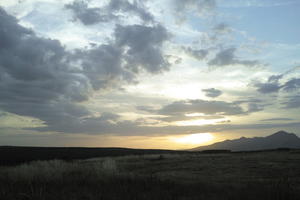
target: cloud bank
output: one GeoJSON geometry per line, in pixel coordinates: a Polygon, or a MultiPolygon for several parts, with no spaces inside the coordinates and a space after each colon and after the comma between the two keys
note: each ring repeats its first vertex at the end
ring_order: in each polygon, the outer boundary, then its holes
{"type": "MultiPolygon", "coordinates": [[[[167,30],[162,26],[158,24],[152,26],[140,25],[119,25],[115,28],[113,38],[109,43],[94,46],[89,49],[76,49],[73,51],[68,51],[59,41],[38,36],[33,31],[18,24],[18,20],[14,17],[8,14],[1,7],[0,12],[0,39],[2,42],[0,48],[0,108],[5,111],[20,115],[33,117],[44,121],[48,130],[57,131],[64,130],[69,132],[74,129],[72,126],[79,128],[76,124],[81,124],[83,120],[86,124],[93,123],[110,123],[112,119],[103,118],[92,117],[93,113],[87,109],[82,103],[88,100],[92,96],[95,91],[102,90],[109,88],[118,88],[125,84],[135,83],[137,77],[140,72],[145,71],[151,74],[155,74],[160,73],[169,69],[169,65],[161,49],[164,42],[170,39],[167,30]]],[[[100,130],[103,126],[97,126],[100,130]]]]}

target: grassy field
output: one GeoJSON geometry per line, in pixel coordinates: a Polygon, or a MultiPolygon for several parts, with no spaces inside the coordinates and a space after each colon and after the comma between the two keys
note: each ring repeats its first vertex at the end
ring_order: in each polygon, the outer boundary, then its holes
{"type": "Polygon", "coordinates": [[[28,147],[6,146],[0,146],[0,166],[6,165],[8,166],[17,165],[22,163],[26,163],[31,161],[44,160],[51,160],[56,159],[70,161],[76,159],[84,159],[96,157],[111,157],[131,155],[136,155],[159,154],[163,154],[170,153],[168,154],[179,153],[189,153],[184,151],[165,150],[155,149],[141,149],[119,148],[95,148],[73,147],[28,147]]]}
{"type": "Polygon", "coordinates": [[[152,199],[199,199],[212,200],[223,199],[234,200],[261,199],[280,200],[300,199],[300,151],[274,151],[270,152],[209,154],[177,154],[143,155],[97,158],[68,162],[60,160],[36,161],[16,166],[1,166],[0,171],[0,200],[23,200],[28,199],[55,200],[59,199],[72,200],[120,199],[125,200],[152,199]]]}

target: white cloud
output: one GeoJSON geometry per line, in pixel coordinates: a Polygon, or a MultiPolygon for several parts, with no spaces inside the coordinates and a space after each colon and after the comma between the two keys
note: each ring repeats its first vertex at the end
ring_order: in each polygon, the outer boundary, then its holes
{"type": "MultiPolygon", "coordinates": [[[[162,120],[157,126],[158,116],[136,109],[138,106],[153,107],[157,110],[164,105],[169,105],[175,101],[184,101],[188,104],[193,99],[202,99],[210,109],[209,97],[217,97],[220,104],[232,111],[241,109],[251,116],[231,116],[230,123],[236,125],[252,120],[253,115],[258,119],[278,113],[282,107],[299,108],[296,94],[288,96],[278,88],[278,98],[262,95],[260,97],[267,105],[249,101],[259,94],[251,83],[255,80],[262,84],[276,71],[280,71],[289,66],[294,66],[299,62],[298,55],[299,45],[271,44],[264,49],[255,41],[251,41],[248,34],[236,29],[224,21],[217,9],[219,5],[225,7],[223,0],[220,5],[211,0],[189,0],[143,1],[143,6],[135,4],[131,1],[117,1],[116,7],[106,7],[110,1],[87,1],[79,6],[79,12],[74,1],[37,0],[12,1],[4,0],[0,2],[6,11],[19,19],[19,23],[14,23],[31,29],[35,34],[19,33],[29,30],[20,28],[19,32],[13,30],[11,36],[18,33],[29,37],[17,36],[12,40],[19,45],[3,49],[7,56],[0,56],[0,80],[2,92],[1,107],[7,111],[41,120],[49,127],[40,129],[41,131],[82,132],[97,134],[113,133],[120,134],[125,130],[124,134],[149,134],[158,133],[167,134],[190,131],[205,131],[217,128],[212,126],[179,128],[175,126],[159,128],[158,126],[165,126],[174,119],[186,119],[181,115],[162,120]],[[94,10],[89,8],[109,9],[115,18],[113,20],[101,18],[98,9],[94,10]],[[16,59],[10,59],[23,66],[28,65],[27,71],[18,71],[17,63],[9,64],[6,58],[14,55],[16,59]],[[25,58],[31,52],[35,55],[32,60],[25,58]],[[56,55],[55,60],[48,61],[52,54],[56,55]],[[244,101],[235,107],[230,103],[244,101]],[[263,107],[267,113],[266,116],[260,112],[263,107]],[[178,19],[184,20],[183,24],[178,24],[178,19]],[[60,121],[69,122],[65,127],[60,121]],[[256,48],[254,53],[247,47],[256,48]],[[74,6],[67,10],[66,4],[74,6]],[[46,81],[47,76],[52,77],[51,81],[46,81]],[[214,69],[208,65],[219,66],[214,69]],[[44,101],[37,104],[34,100],[44,101]],[[270,66],[262,65],[271,62],[270,66]],[[39,79],[38,73],[44,78],[39,79]],[[28,81],[31,77],[34,81],[28,81]],[[259,67],[252,67],[261,64],[259,67]]],[[[295,90],[299,85],[298,76],[289,74],[286,79],[281,80],[277,85],[295,90]]],[[[230,1],[226,6],[275,6],[269,1],[263,4],[259,1],[230,1]]],[[[242,127],[218,126],[227,130],[252,127],[244,124],[242,127]]],[[[268,127],[264,124],[257,124],[253,121],[253,128],[268,127]]],[[[270,85],[256,85],[265,87],[263,91],[270,89],[270,85]]],[[[0,24],[5,25],[5,19],[0,24]]],[[[25,121],[32,127],[32,123],[25,121]]]]}

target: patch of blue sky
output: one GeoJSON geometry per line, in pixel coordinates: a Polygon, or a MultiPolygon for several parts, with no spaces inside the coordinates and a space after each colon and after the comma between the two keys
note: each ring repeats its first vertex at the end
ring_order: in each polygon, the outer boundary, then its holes
{"type": "Polygon", "coordinates": [[[258,40],[263,41],[274,43],[282,43],[291,44],[300,43],[300,28],[299,24],[300,14],[300,0],[298,4],[288,5],[284,5],[273,7],[257,7],[219,8],[222,12],[226,13],[231,16],[235,16],[234,20],[230,21],[230,25],[235,29],[247,32],[247,34],[258,39],[258,40]]]}
{"type": "Polygon", "coordinates": [[[300,45],[295,45],[277,44],[273,44],[268,46],[269,47],[265,49],[265,51],[263,55],[260,59],[270,64],[270,68],[275,71],[279,72],[283,72],[288,70],[298,65],[300,65],[300,57],[299,59],[300,51],[300,45]]]}
{"type": "Polygon", "coordinates": [[[246,7],[273,7],[287,5],[292,5],[299,4],[299,1],[297,0],[216,0],[219,6],[224,7],[233,7],[237,8],[246,7]]]}

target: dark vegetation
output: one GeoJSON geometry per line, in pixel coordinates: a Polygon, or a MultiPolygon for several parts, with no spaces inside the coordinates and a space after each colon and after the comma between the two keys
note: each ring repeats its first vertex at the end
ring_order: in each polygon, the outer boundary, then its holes
{"type": "Polygon", "coordinates": [[[162,150],[154,149],[140,149],[118,148],[94,148],[72,147],[26,147],[4,146],[0,147],[0,165],[15,165],[32,161],[43,160],[50,160],[57,159],[61,160],[70,161],[76,159],[85,159],[97,157],[109,157],[131,155],[142,155],[153,154],[176,153],[187,153],[183,151],[162,150]]]}
{"type": "Polygon", "coordinates": [[[215,153],[213,154],[218,153],[231,153],[231,150],[217,149],[213,149],[215,150],[204,150],[200,152],[205,153],[215,153]]]}
{"type": "Polygon", "coordinates": [[[158,199],[191,200],[195,199],[214,200],[225,199],[232,200],[249,199],[261,200],[287,200],[300,199],[300,151],[286,149],[270,151],[230,153],[226,152],[189,153],[185,152],[146,155],[142,154],[116,157],[106,157],[81,160],[74,160],[70,162],[59,160],[35,161],[14,166],[0,166],[0,200],[25,200],[30,199],[35,200],[70,199],[75,200],[118,199],[127,200],[142,199],[146,200],[158,199]]]}

